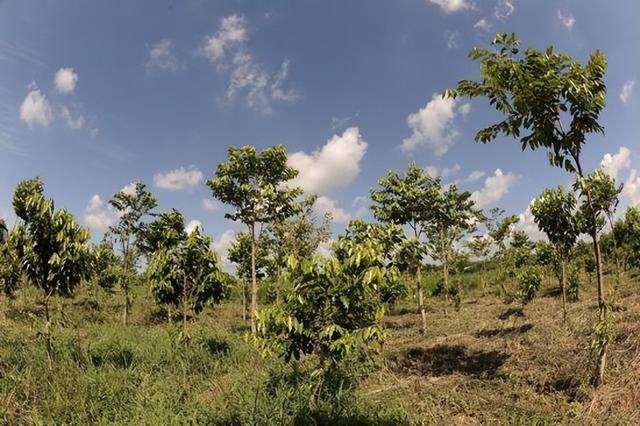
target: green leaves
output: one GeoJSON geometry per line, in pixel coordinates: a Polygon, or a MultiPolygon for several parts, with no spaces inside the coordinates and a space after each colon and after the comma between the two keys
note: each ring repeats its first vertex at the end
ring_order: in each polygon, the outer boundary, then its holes
{"type": "Polygon", "coordinates": [[[13,203],[17,215],[24,223],[14,230],[16,246],[16,257],[19,258],[24,272],[31,283],[41,289],[47,295],[55,294],[67,296],[71,294],[78,283],[90,273],[90,259],[87,244],[89,237],[88,232],[79,226],[71,214],[64,209],[54,210],[53,200],[45,198],[43,182],[38,178],[19,183],[14,194],[13,203]]]}
{"type": "Polygon", "coordinates": [[[607,60],[601,51],[596,50],[584,67],[567,55],[555,53],[552,46],[543,51],[528,48],[522,52],[519,47],[521,41],[513,34],[499,33],[494,38],[492,44],[496,49],[474,48],[469,53],[470,60],[480,62],[480,77],[479,81],[461,80],[456,89],[445,90],[444,97],[488,98],[489,105],[504,115],[504,120],[479,131],[474,138],[478,142],[487,143],[493,141],[501,134],[519,139],[523,149],[533,149],[544,148],[548,150],[551,164],[572,172],[579,171],[579,157],[588,133],[602,133],[604,129],[598,122],[599,115],[605,105],[606,86],[604,82],[607,60]],[[566,129],[561,122],[565,120],[569,121],[566,129]]]}
{"type": "Polygon", "coordinates": [[[275,220],[282,220],[296,213],[295,198],[302,194],[302,190],[298,188],[291,189],[283,186],[297,175],[297,171],[287,165],[287,156],[286,149],[281,145],[266,149],[259,153],[254,146],[247,145],[240,148],[231,147],[228,152],[228,162],[218,164],[214,177],[206,182],[214,196],[224,203],[235,207],[235,211],[224,215],[229,219],[250,225],[261,222],[268,223],[275,220]]]}
{"type": "Polygon", "coordinates": [[[580,233],[579,220],[576,215],[576,200],[573,194],[569,192],[565,192],[561,186],[556,189],[546,189],[533,203],[531,207],[531,212],[540,230],[546,234],[550,241],[557,249],[562,256],[568,256],[571,249],[574,245],[580,233]]]}

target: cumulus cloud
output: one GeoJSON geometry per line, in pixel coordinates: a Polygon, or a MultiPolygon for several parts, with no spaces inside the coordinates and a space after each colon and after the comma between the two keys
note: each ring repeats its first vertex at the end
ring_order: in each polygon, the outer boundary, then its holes
{"type": "Polygon", "coordinates": [[[209,198],[204,198],[202,201],[202,208],[207,211],[215,211],[219,210],[219,206],[216,202],[209,198]]]}
{"type": "Polygon", "coordinates": [[[518,178],[517,176],[510,172],[504,174],[501,169],[497,168],[493,175],[488,177],[485,179],[483,188],[472,193],[471,198],[476,204],[477,207],[482,208],[492,206],[497,202],[505,195],[509,192],[511,186],[515,183],[518,178]]]}
{"type": "Polygon", "coordinates": [[[167,70],[176,71],[179,67],[177,58],[173,52],[174,47],[174,43],[168,39],[164,39],[151,46],[148,51],[148,59],[146,63],[146,68],[150,70],[155,68],[163,70],[167,70]]]}
{"type": "Polygon", "coordinates": [[[563,11],[558,10],[557,12],[557,16],[563,26],[565,26],[568,30],[572,29],[575,23],[575,18],[570,13],[566,15],[561,12],[563,11]]]}
{"type": "Polygon", "coordinates": [[[192,219],[185,227],[185,231],[187,234],[191,234],[193,232],[197,229],[199,229],[202,233],[203,227],[202,229],[202,224],[199,220],[195,219],[192,219]]]}
{"type": "Polygon", "coordinates": [[[635,84],[635,80],[628,80],[623,86],[619,95],[619,97],[622,102],[626,104],[631,97],[632,95],[635,84]]]}
{"type": "Polygon", "coordinates": [[[31,127],[37,126],[48,127],[53,119],[53,114],[51,106],[45,95],[40,90],[34,82],[29,87],[29,92],[23,101],[20,107],[20,119],[27,123],[31,127]]]}
{"type": "Polygon", "coordinates": [[[600,164],[600,168],[608,175],[613,179],[617,180],[619,171],[630,167],[631,159],[630,161],[631,152],[628,148],[624,147],[620,147],[619,152],[613,155],[609,153],[605,154],[600,164]]]}
{"type": "Polygon", "coordinates": [[[636,206],[640,205],[640,176],[638,176],[637,170],[633,169],[630,174],[623,188],[623,194],[628,197],[631,205],[636,206]]]}
{"type": "Polygon", "coordinates": [[[222,269],[225,271],[230,273],[234,271],[235,267],[228,259],[228,251],[234,241],[236,236],[236,232],[232,229],[228,229],[222,234],[219,239],[214,239],[211,248],[220,255],[222,269]]]}
{"type": "Polygon", "coordinates": [[[446,177],[461,170],[461,166],[457,163],[450,167],[439,168],[436,166],[429,166],[425,167],[426,173],[433,177],[446,177]]]}
{"type": "Polygon", "coordinates": [[[492,26],[490,22],[485,18],[483,18],[481,19],[475,23],[473,27],[479,29],[486,31],[488,31],[492,26]]]}
{"type": "Polygon", "coordinates": [[[345,223],[352,219],[352,215],[343,209],[337,206],[337,202],[329,197],[323,196],[319,196],[314,205],[314,209],[318,215],[322,216],[326,214],[330,214],[333,222],[338,223],[345,223]]]}
{"type": "Polygon", "coordinates": [[[89,201],[85,209],[84,218],[84,223],[93,230],[100,231],[106,231],[112,224],[115,218],[115,214],[112,210],[108,208],[106,204],[98,194],[94,194],[89,201]]]}
{"type": "Polygon", "coordinates": [[[494,16],[498,19],[502,21],[506,21],[514,12],[515,8],[513,4],[513,0],[498,0],[494,13],[494,16]]]}
{"type": "Polygon", "coordinates": [[[60,110],[60,114],[69,128],[76,130],[80,129],[85,125],[85,120],[82,115],[78,115],[74,117],[68,107],[62,106],[60,110]]]}
{"type": "Polygon", "coordinates": [[[288,164],[299,171],[298,175],[291,184],[302,187],[307,192],[317,194],[323,194],[332,189],[342,187],[353,181],[360,171],[360,163],[367,149],[367,143],[362,137],[357,127],[352,127],[345,130],[342,135],[333,135],[322,148],[311,153],[299,152],[290,154],[288,158],[288,164]]]}
{"type": "Polygon", "coordinates": [[[190,166],[189,168],[181,167],[177,169],[162,173],[155,174],[153,178],[155,185],[161,188],[173,191],[183,190],[195,187],[203,180],[204,176],[202,172],[194,166],[190,166]]]}
{"type": "Polygon", "coordinates": [[[437,5],[442,8],[445,13],[451,13],[465,10],[473,8],[473,3],[469,0],[428,0],[429,2],[437,5]]]}
{"type": "Polygon", "coordinates": [[[278,71],[274,73],[268,72],[262,65],[255,61],[254,56],[247,46],[248,36],[247,22],[244,17],[235,14],[221,18],[220,27],[215,34],[205,37],[204,44],[199,50],[220,72],[227,72],[229,76],[229,82],[226,95],[229,100],[242,96],[249,108],[265,113],[272,112],[272,102],[293,102],[299,97],[296,91],[292,89],[285,89],[286,80],[288,79],[290,63],[287,59],[283,61],[278,71]]]}
{"type": "Polygon", "coordinates": [[[135,195],[137,182],[134,181],[124,186],[120,191],[124,193],[125,194],[132,196],[135,195]]]}
{"type": "Polygon", "coordinates": [[[418,111],[407,116],[407,123],[413,132],[410,137],[404,139],[401,145],[402,152],[412,152],[419,148],[424,147],[429,148],[437,156],[441,156],[445,154],[453,144],[455,139],[460,134],[452,124],[457,114],[463,115],[469,112],[469,108],[462,105],[456,111],[456,100],[449,98],[444,98],[439,94],[435,93],[426,105],[418,111]]]}
{"type": "Polygon", "coordinates": [[[56,89],[60,93],[68,93],[73,92],[76,86],[78,79],[78,75],[73,68],[60,68],[56,73],[54,77],[54,82],[56,89]]]}
{"type": "Polygon", "coordinates": [[[463,179],[463,182],[467,183],[474,182],[480,179],[485,176],[485,172],[484,172],[477,170],[473,171],[463,179]]]}
{"type": "Polygon", "coordinates": [[[546,240],[547,238],[545,234],[541,231],[536,223],[533,215],[531,212],[531,205],[534,203],[535,199],[531,201],[531,202],[527,208],[524,212],[518,215],[519,221],[514,225],[514,229],[525,232],[533,241],[546,240]]]}

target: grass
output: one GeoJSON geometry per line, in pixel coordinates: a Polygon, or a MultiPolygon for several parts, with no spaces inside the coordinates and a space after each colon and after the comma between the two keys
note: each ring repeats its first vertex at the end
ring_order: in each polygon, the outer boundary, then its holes
{"type": "Polygon", "coordinates": [[[428,335],[420,334],[420,319],[411,300],[393,308],[384,321],[388,340],[378,352],[360,353],[329,377],[323,393],[314,400],[308,376],[313,360],[302,359],[298,372],[278,359],[265,359],[243,338],[249,327],[241,319],[239,303],[230,302],[208,310],[191,322],[189,342],[180,339],[180,323],[169,325],[164,314],[155,307],[144,288],[137,288],[129,327],[120,325],[121,298],[85,285],[73,299],[55,301],[53,334],[55,361],[50,371],[40,334],[44,326],[42,307],[35,302],[39,296],[32,288],[21,288],[14,299],[0,301],[0,418],[4,424],[265,424],[458,424],[640,424],[640,284],[629,281],[619,286],[615,298],[625,309],[616,315],[616,337],[611,345],[606,384],[595,391],[588,382],[594,365],[589,350],[592,326],[596,313],[594,289],[584,289],[580,301],[569,304],[568,324],[563,324],[560,301],[549,282],[533,302],[522,309],[517,304],[507,305],[495,294],[480,295],[473,276],[467,277],[460,311],[451,310],[445,318],[441,299],[428,299],[428,335]]]}

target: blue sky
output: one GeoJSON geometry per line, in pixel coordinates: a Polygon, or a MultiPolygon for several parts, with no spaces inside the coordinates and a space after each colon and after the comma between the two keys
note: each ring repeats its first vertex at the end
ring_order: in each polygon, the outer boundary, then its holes
{"type": "Polygon", "coordinates": [[[523,152],[513,140],[500,140],[487,146],[473,143],[473,133],[496,117],[484,102],[445,101],[436,95],[463,78],[477,78],[477,66],[465,56],[473,45],[486,45],[497,31],[516,32],[525,45],[540,48],[550,45],[583,61],[598,47],[608,56],[608,107],[601,116],[607,135],[590,137],[584,156],[590,170],[602,163],[626,185],[623,204],[640,204],[639,110],[640,42],[640,3],[634,0],[527,1],[523,0],[289,1],[154,1],[122,2],[0,0],[0,214],[11,219],[11,193],[20,180],[38,175],[44,179],[46,193],[68,209],[99,238],[115,215],[105,205],[110,196],[135,180],[145,182],[158,198],[161,211],[174,207],[183,211],[188,221],[197,220],[222,248],[237,227],[223,218],[224,207],[213,201],[205,184],[230,145],[252,144],[261,148],[281,143],[289,149],[291,163],[303,169],[298,183],[322,196],[318,209],[334,213],[336,232],[352,217],[368,217],[366,197],[375,180],[391,168],[403,168],[412,160],[469,190],[484,208],[499,206],[514,214],[523,213],[523,227],[528,227],[526,211],[529,202],[546,187],[570,182],[571,176],[548,165],[544,153],[523,152]]]}

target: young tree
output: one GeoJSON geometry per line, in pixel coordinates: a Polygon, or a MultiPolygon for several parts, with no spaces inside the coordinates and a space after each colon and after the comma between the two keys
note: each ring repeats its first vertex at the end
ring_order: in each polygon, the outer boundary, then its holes
{"type": "MultiPolygon", "coordinates": [[[[251,236],[247,233],[243,232],[237,234],[228,251],[227,257],[229,261],[236,265],[236,274],[242,286],[242,314],[243,320],[246,320],[247,306],[246,307],[247,295],[247,284],[252,278],[252,245],[251,236]]],[[[256,241],[255,264],[256,279],[260,280],[265,277],[270,263],[268,257],[270,246],[269,242],[264,236],[256,241]]]]}
{"type": "Polygon", "coordinates": [[[454,244],[476,229],[476,224],[480,218],[480,213],[476,208],[469,192],[459,192],[455,184],[451,184],[446,190],[442,187],[440,179],[436,179],[437,191],[430,191],[426,201],[430,207],[429,216],[426,228],[432,257],[441,262],[442,268],[443,289],[445,301],[443,314],[448,315],[448,299],[450,291],[449,278],[449,267],[456,257],[454,244]]]}
{"type": "Polygon", "coordinates": [[[285,220],[271,223],[268,228],[269,247],[271,260],[270,265],[273,270],[269,272],[274,277],[277,294],[277,299],[279,299],[282,272],[286,267],[286,260],[289,256],[293,255],[299,258],[311,258],[320,244],[329,240],[330,236],[330,229],[331,215],[326,213],[319,224],[313,209],[317,196],[311,196],[299,203],[297,214],[285,220]]]}
{"type": "Polygon", "coordinates": [[[169,304],[181,309],[182,315],[182,331],[183,337],[187,337],[188,316],[190,311],[196,314],[200,313],[205,306],[220,302],[227,295],[227,283],[219,267],[218,255],[210,249],[211,239],[201,235],[197,228],[174,246],[163,249],[155,254],[149,268],[149,274],[151,281],[151,289],[154,296],[159,303],[169,304]]]}
{"type": "MultiPolygon", "coordinates": [[[[427,224],[430,219],[431,206],[428,201],[433,198],[439,187],[438,182],[415,164],[411,162],[406,172],[389,171],[386,177],[378,179],[379,188],[371,191],[371,198],[374,203],[371,208],[376,219],[382,222],[395,224],[404,227],[408,227],[415,242],[412,246],[418,251],[412,257],[417,263],[410,268],[415,271],[415,278],[418,295],[418,303],[422,319],[422,332],[426,334],[427,324],[421,273],[423,256],[425,251],[424,240],[426,236],[427,224]]],[[[407,235],[407,240],[411,239],[407,235]]]]}
{"type": "Polygon", "coordinates": [[[482,290],[482,294],[484,297],[486,290],[486,264],[487,258],[491,251],[491,247],[493,243],[492,238],[487,234],[476,236],[466,241],[465,243],[471,254],[475,259],[481,261],[480,282],[480,286],[482,290]]]}
{"type": "Polygon", "coordinates": [[[113,248],[113,244],[110,238],[106,236],[101,243],[92,247],[91,254],[92,265],[91,272],[97,285],[107,291],[111,292],[118,282],[121,270],[121,261],[115,253],[113,248]]]}
{"type": "Polygon", "coordinates": [[[251,301],[251,319],[252,333],[257,332],[255,319],[258,302],[258,288],[256,268],[256,241],[261,234],[263,225],[281,221],[294,215],[297,210],[296,198],[302,194],[301,188],[290,188],[285,185],[299,173],[287,164],[287,151],[281,144],[258,153],[254,146],[246,146],[239,148],[231,147],[228,152],[228,161],[217,166],[214,177],[206,182],[215,198],[236,208],[233,213],[226,213],[225,217],[242,223],[247,227],[251,240],[252,278],[251,301]]]}
{"type": "Polygon", "coordinates": [[[79,282],[88,276],[90,263],[88,247],[89,233],[79,226],[71,214],[64,209],[55,210],[53,200],[44,196],[43,182],[38,178],[20,182],[16,188],[13,199],[13,205],[17,216],[22,222],[15,230],[16,234],[18,255],[25,275],[29,281],[43,292],[43,302],[47,324],[44,332],[47,353],[50,366],[53,358],[49,329],[51,323],[49,309],[50,298],[55,295],[70,296],[79,282]]]}
{"type": "Polygon", "coordinates": [[[576,200],[572,192],[565,192],[561,186],[556,189],[547,189],[532,203],[531,212],[540,230],[544,232],[549,240],[555,247],[561,262],[561,291],[563,310],[563,319],[566,323],[567,312],[566,307],[566,295],[568,267],[571,252],[580,233],[579,224],[576,215],[576,200]]]}
{"type": "Polygon", "coordinates": [[[19,247],[18,232],[11,232],[0,241],[0,290],[7,296],[11,296],[19,284],[22,276],[21,261],[19,257],[19,247]]]}
{"type": "MultiPolygon", "coordinates": [[[[596,257],[596,267],[600,258],[598,236],[608,217],[612,216],[618,203],[618,196],[622,190],[622,186],[616,187],[615,182],[601,170],[597,170],[584,178],[578,178],[575,186],[579,191],[583,201],[578,210],[578,214],[582,229],[593,236],[597,246],[596,257]]],[[[603,308],[599,309],[599,320],[595,327],[595,336],[591,346],[597,351],[598,357],[597,369],[593,385],[598,386],[603,382],[606,363],[606,352],[613,333],[611,322],[607,315],[607,311],[604,299],[604,294],[599,294],[599,306],[603,303],[603,308]]]]}
{"type": "Polygon", "coordinates": [[[150,261],[156,253],[175,247],[186,238],[185,227],[185,219],[181,212],[174,208],[172,210],[160,213],[152,222],[142,224],[139,232],[138,245],[140,252],[146,256],[150,261]]]}
{"type": "MultiPolygon", "coordinates": [[[[505,116],[504,120],[479,131],[474,140],[484,143],[492,142],[501,134],[519,139],[523,149],[547,149],[551,164],[577,174],[579,179],[586,177],[580,158],[589,133],[604,133],[604,128],[599,122],[599,115],[605,106],[606,85],[604,79],[607,61],[603,53],[596,49],[584,66],[567,55],[555,53],[552,46],[544,52],[530,48],[521,51],[519,39],[513,34],[499,33],[491,43],[498,49],[474,48],[469,55],[472,60],[479,61],[481,66],[481,79],[477,81],[461,80],[456,89],[445,91],[445,97],[485,97],[496,110],[505,116]],[[568,127],[563,124],[566,119],[568,127]]],[[[598,290],[598,301],[600,317],[604,317],[606,309],[600,249],[597,232],[593,226],[590,231],[596,259],[598,290]]],[[[588,190],[584,193],[586,204],[592,204],[592,196],[588,190]]]]}
{"type": "Polygon", "coordinates": [[[136,182],[133,190],[123,190],[115,194],[109,202],[119,213],[119,219],[118,224],[109,228],[120,244],[120,251],[122,263],[122,272],[120,278],[120,287],[123,291],[124,295],[123,324],[127,325],[130,307],[129,285],[135,270],[136,264],[140,254],[140,249],[138,239],[144,229],[143,219],[148,215],[152,215],[151,211],[157,206],[156,200],[142,182],[136,182]]]}
{"type": "Polygon", "coordinates": [[[286,279],[291,282],[284,295],[284,303],[263,309],[258,316],[258,333],[255,340],[265,354],[272,353],[282,356],[287,362],[292,358],[298,360],[302,354],[315,354],[319,361],[318,371],[323,372],[331,369],[359,346],[380,342],[384,337],[380,322],[384,313],[384,306],[378,288],[390,286],[389,281],[397,281],[399,277],[396,270],[387,268],[382,263],[382,245],[372,240],[357,243],[348,237],[334,243],[335,258],[331,259],[315,256],[312,260],[289,258],[286,279]]]}

